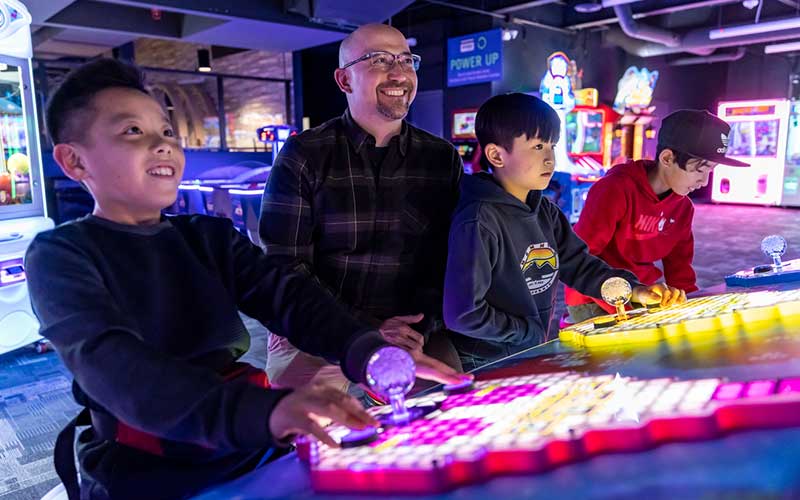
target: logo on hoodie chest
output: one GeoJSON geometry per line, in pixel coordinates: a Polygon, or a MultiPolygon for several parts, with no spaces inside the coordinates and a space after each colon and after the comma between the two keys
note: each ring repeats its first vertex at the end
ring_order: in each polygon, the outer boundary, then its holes
{"type": "Polygon", "coordinates": [[[663,212],[662,212],[657,216],[640,213],[634,226],[634,239],[649,239],[654,238],[665,232],[667,230],[675,223],[675,219],[665,216],[663,212]]]}
{"type": "Polygon", "coordinates": [[[520,267],[531,295],[535,295],[543,292],[550,288],[555,281],[558,273],[559,262],[557,253],[551,248],[547,242],[529,244],[520,263],[520,267]]]}

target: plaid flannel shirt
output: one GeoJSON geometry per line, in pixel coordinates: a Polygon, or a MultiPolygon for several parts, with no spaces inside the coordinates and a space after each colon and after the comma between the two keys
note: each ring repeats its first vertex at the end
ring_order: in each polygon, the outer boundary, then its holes
{"type": "Polygon", "coordinates": [[[276,158],[262,200],[259,234],[268,254],[283,254],[297,257],[319,281],[357,316],[375,325],[392,316],[423,312],[426,316],[418,330],[426,334],[442,328],[442,296],[450,220],[458,197],[458,186],[463,170],[461,158],[450,143],[404,122],[400,134],[392,138],[376,179],[366,146],[375,144],[374,138],[355,123],[348,110],[340,117],[290,138],[276,158]]]}

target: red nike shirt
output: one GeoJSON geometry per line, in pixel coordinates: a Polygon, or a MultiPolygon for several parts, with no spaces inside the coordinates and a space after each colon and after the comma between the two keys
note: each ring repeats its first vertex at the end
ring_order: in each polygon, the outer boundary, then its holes
{"type": "MultiPolygon", "coordinates": [[[[694,248],[692,225],[694,209],[690,198],[672,193],[660,200],[651,187],[647,177],[647,168],[657,168],[653,160],[640,160],[614,167],[590,189],[584,208],[574,230],[588,244],[590,253],[600,257],[613,267],[626,269],[634,273],[642,283],[649,285],[658,281],[663,275],[667,284],[690,292],[697,290],[695,273],[692,267],[694,248]],[[655,265],[658,260],[662,261],[664,272],[655,265]]],[[[615,309],[601,300],[595,300],[567,287],[565,297],[567,305],[574,306],[595,301],[610,313],[615,309]]]]}

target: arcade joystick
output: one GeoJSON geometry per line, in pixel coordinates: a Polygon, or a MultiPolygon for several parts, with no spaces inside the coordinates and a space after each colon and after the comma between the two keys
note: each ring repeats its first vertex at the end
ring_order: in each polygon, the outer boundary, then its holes
{"type": "Polygon", "coordinates": [[[725,282],[727,286],[740,286],[749,287],[791,282],[800,280],[800,259],[782,260],[788,246],[785,238],[776,234],[765,236],[761,242],[761,249],[764,254],[771,259],[772,263],[759,265],[725,276],[725,282]]]}
{"type": "Polygon", "coordinates": [[[772,258],[773,262],[772,266],[775,272],[779,272],[783,270],[783,264],[781,258],[786,251],[787,245],[786,239],[779,235],[769,235],[764,238],[761,243],[761,251],[767,256],[772,258]]]}
{"type": "Polygon", "coordinates": [[[604,301],[616,308],[616,321],[623,321],[629,319],[625,310],[625,305],[629,302],[632,295],[632,289],[630,285],[624,278],[614,277],[606,280],[601,287],[601,295],[604,301]]]}
{"type": "Polygon", "coordinates": [[[388,346],[380,349],[373,354],[368,363],[366,373],[369,387],[384,399],[389,401],[392,410],[391,414],[378,417],[383,425],[404,425],[421,416],[421,410],[414,408],[407,408],[405,397],[414,385],[416,374],[416,366],[414,360],[408,352],[398,347],[388,346]]]}

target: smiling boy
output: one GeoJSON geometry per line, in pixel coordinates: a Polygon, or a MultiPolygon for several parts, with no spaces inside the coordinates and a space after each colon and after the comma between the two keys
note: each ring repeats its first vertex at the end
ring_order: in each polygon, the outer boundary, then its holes
{"type": "MultiPolygon", "coordinates": [[[[587,244],[590,252],[613,266],[629,270],[643,283],[652,284],[663,277],[667,284],[681,290],[682,294],[697,291],[696,276],[692,266],[694,247],[692,227],[694,208],[688,194],[707,185],[711,173],[717,164],[744,166],[748,164],[726,157],[729,124],[705,110],[678,110],[664,118],[659,131],[656,160],[639,160],[615,167],[591,188],[575,231],[587,244]],[[663,272],[657,265],[658,260],[662,262],[663,272]]],[[[572,321],[577,322],[613,311],[613,307],[568,287],[565,291],[565,298],[572,321]]]]}
{"type": "MultiPolygon", "coordinates": [[[[66,176],[84,185],[96,201],[92,214],[38,235],[25,256],[32,303],[42,330],[74,377],[73,393],[85,410],[59,434],[55,450],[56,468],[72,499],[183,498],[208,485],[233,478],[278,455],[295,433],[311,434],[333,446],[337,445],[320,425],[320,416],[358,428],[377,424],[352,397],[325,386],[311,385],[292,390],[270,388],[263,371],[237,361],[250,347],[250,338],[238,311],[270,325],[304,351],[339,362],[350,380],[363,383],[366,364],[371,355],[386,344],[378,331],[352,318],[330,295],[283,257],[268,258],[226,219],[204,216],[162,217],[161,210],[174,202],[185,164],[184,154],[163,109],[147,91],[137,68],[107,59],[94,61],[70,73],[49,101],[46,124],[54,145],[53,156],[66,176]],[[89,425],[78,437],[79,486],[72,451],[76,425],[89,425]]],[[[431,360],[437,381],[462,381],[448,368],[431,360]]],[[[418,373],[424,373],[428,358],[416,352],[418,373]]]]}
{"type": "Polygon", "coordinates": [[[656,302],[668,305],[679,299],[680,294],[662,285],[643,287],[632,273],[610,267],[600,259],[589,254],[586,245],[575,234],[563,213],[541,193],[549,184],[555,168],[554,148],[559,139],[560,119],[554,110],[542,100],[525,94],[513,93],[493,97],[481,105],[476,118],[476,134],[484,154],[481,162],[493,172],[466,176],[462,181],[462,193],[451,227],[445,285],[444,315],[447,326],[456,333],[453,337],[465,371],[490,361],[536,345],[546,340],[556,292],[558,279],[593,297],[600,297],[601,284],[610,277],[622,277],[633,285],[633,299],[643,303],[656,302]]]}

